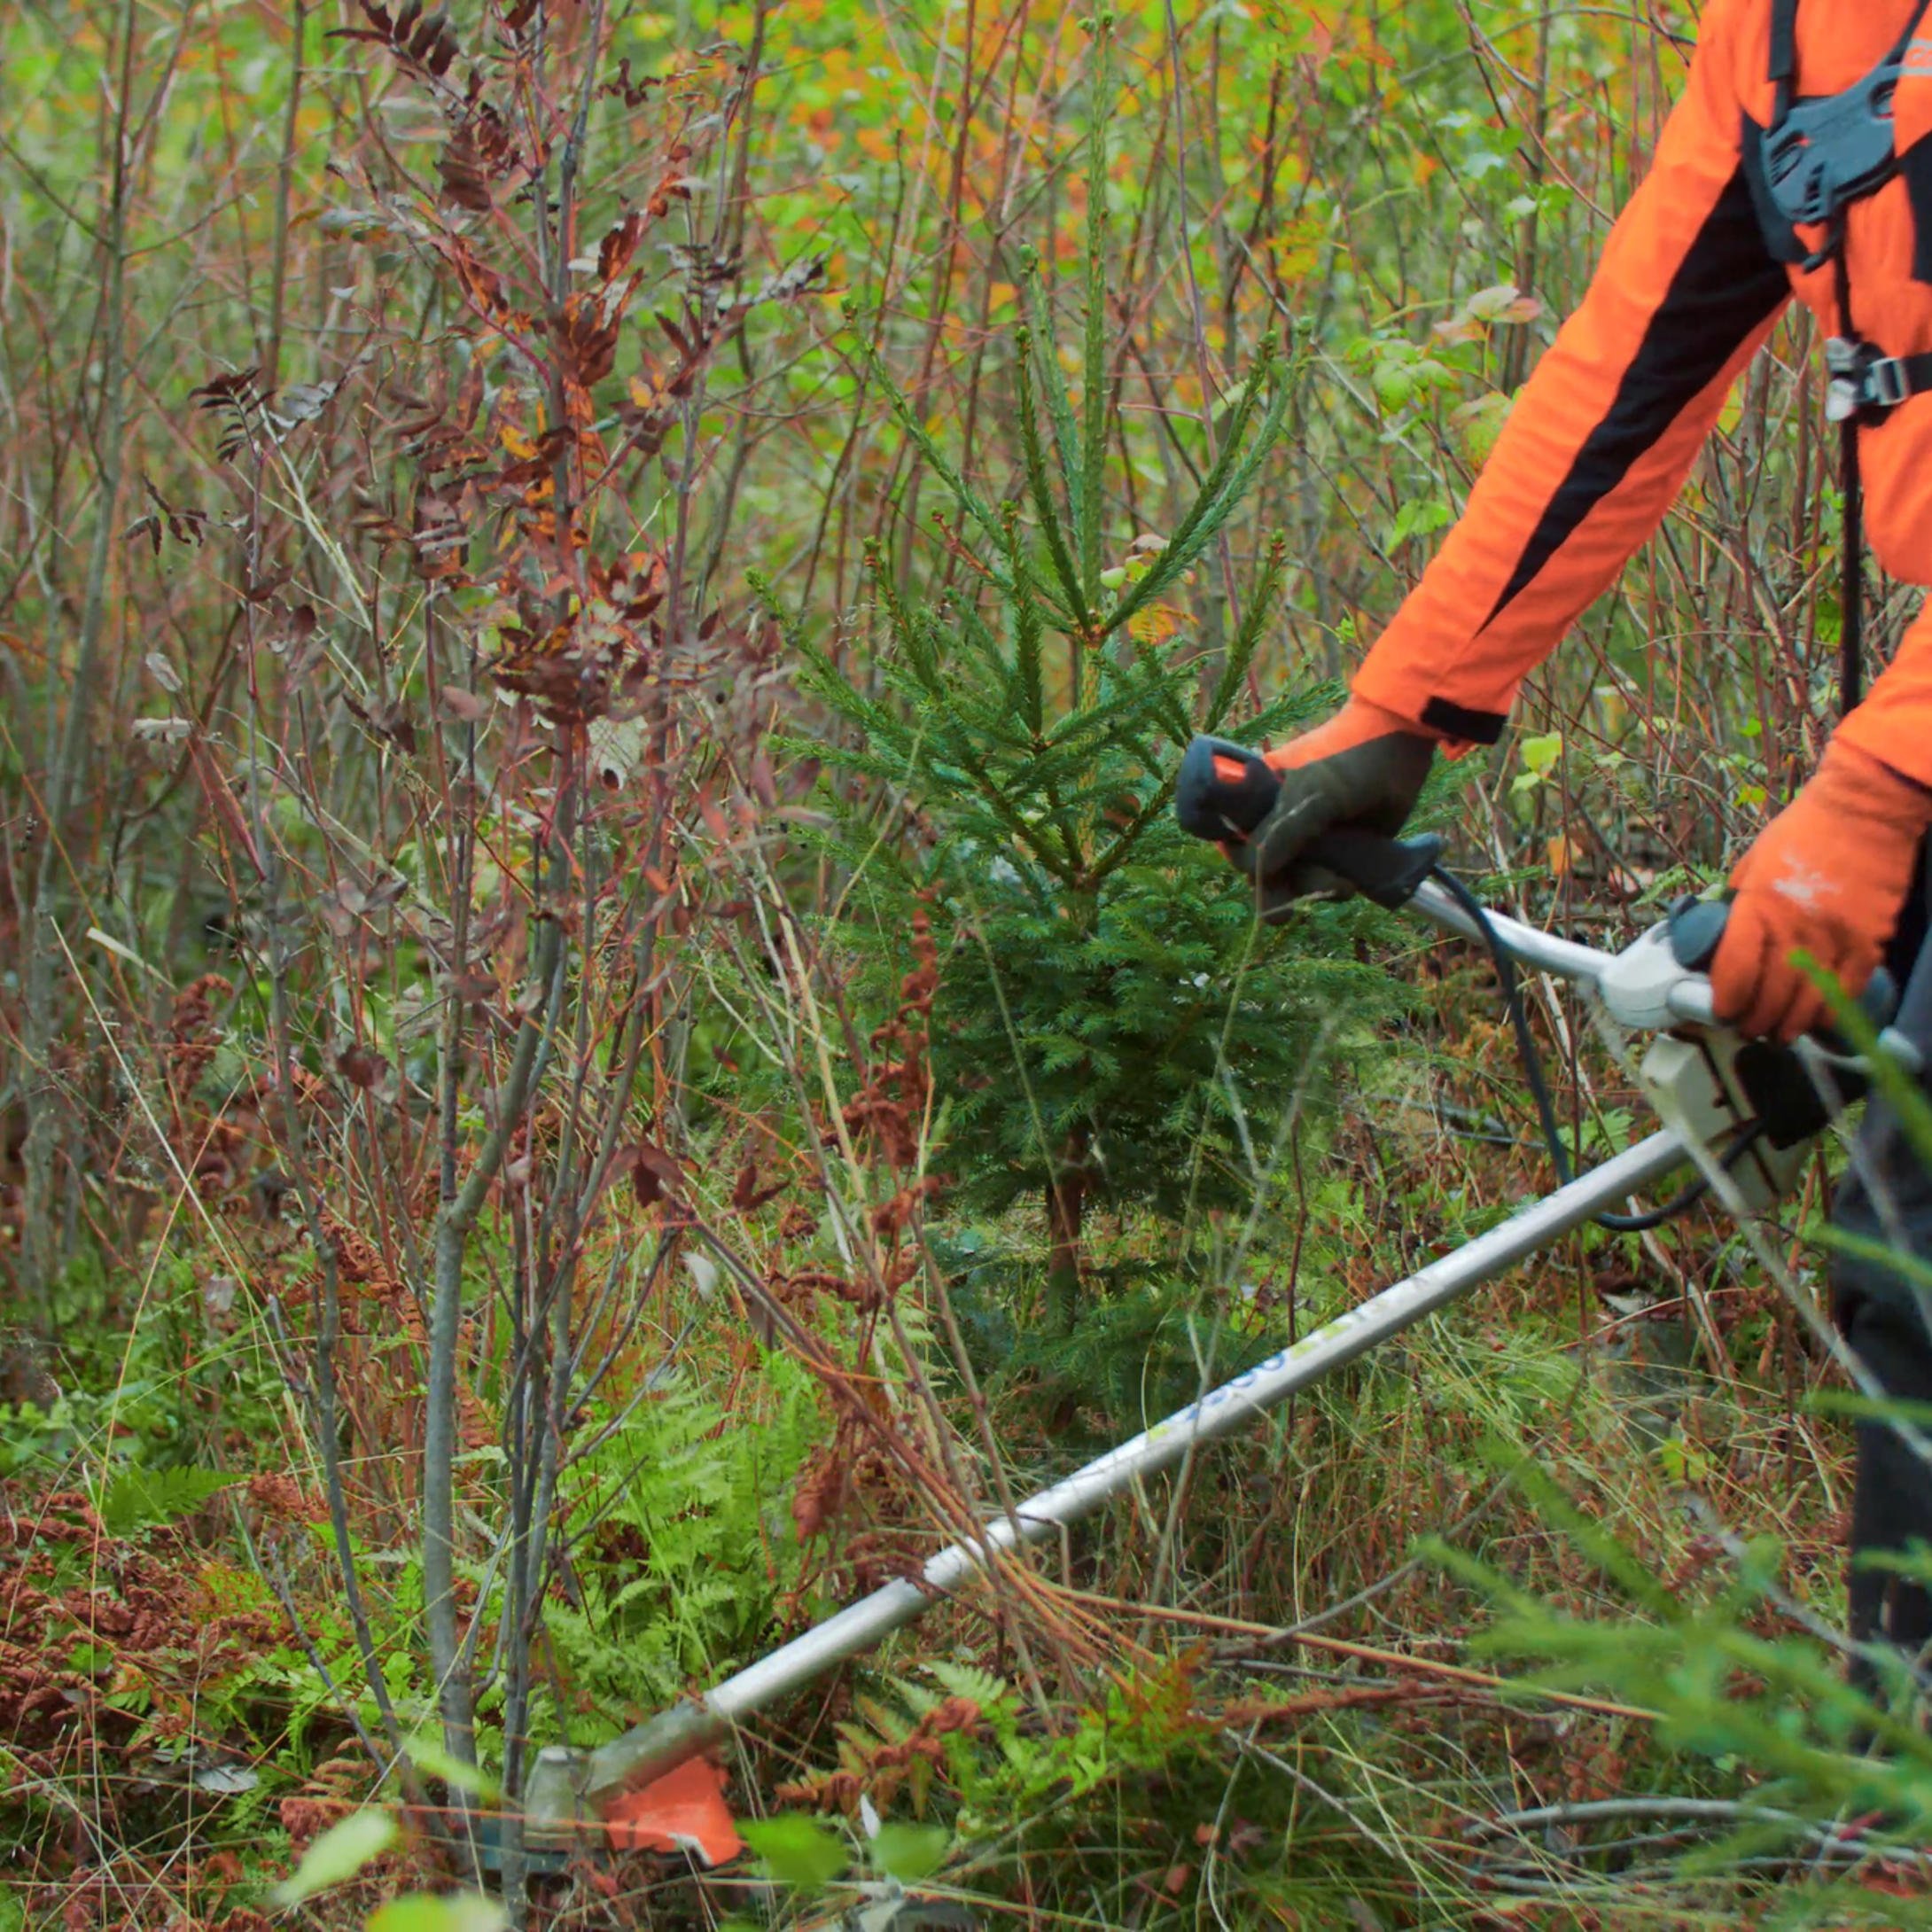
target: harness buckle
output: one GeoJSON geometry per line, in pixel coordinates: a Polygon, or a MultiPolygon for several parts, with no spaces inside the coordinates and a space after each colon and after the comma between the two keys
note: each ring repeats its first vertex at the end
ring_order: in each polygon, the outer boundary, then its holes
{"type": "Polygon", "coordinates": [[[1902,359],[1896,357],[1880,357],[1871,362],[1865,372],[1869,406],[1889,411],[1905,400],[1910,393],[1902,359]]]}
{"type": "Polygon", "coordinates": [[[1881,355],[1874,344],[1857,338],[1832,337],[1825,345],[1828,379],[1825,404],[1827,421],[1838,424],[1855,417],[1868,421],[1877,421],[1906,400],[1914,391],[1905,359],[1881,355]]]}

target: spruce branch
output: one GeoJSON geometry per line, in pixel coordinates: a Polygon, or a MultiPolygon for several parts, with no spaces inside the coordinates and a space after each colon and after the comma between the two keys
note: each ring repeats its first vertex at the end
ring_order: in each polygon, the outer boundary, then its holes
{"type": "Polygon", "coordinates": [[[1017,406],[1029,488],[1040,520],[1052,567],[1065,596],[1073,627],[1084,634],[1090,627],[1091,616],[1079,573],[1068,547],[1047,472],[1030,371],[1032,344],[1030,332],[1023,329],[1018,335],[1017,367],[1017,406]]]}
{"type": "Polygon", "coordinates": [[[1217,729],[1236,695],[1258,650],[1266,624],[1274,613],[1286,575],[1287,540],[1284,533],[1276,532],[1272,538],[1258,585],[1250,599],[1235,636],[1229,646],[1206,711],[1206,727],[1211,731],[1217,729]]]}
{"type": "MultiPolygon", "coordinates": [[[[869,374],[879,384],[895,417],[923,458],[962,506],[995,541],[1000,535],[997,514],[970,485],[936,445],[910,400],[889,373],[871,340],[861,337],[857,352],[869,374]]],[[[851,322],[855,312],[848,307],[847,320],[851,322]]]]}
{"type": "Polygon", "coordinates": [[[1211,541],[1246,495],[1284,423],[1291,393],[1286,382],[1276,385],[1258,429],[1250,439],[1245,435],[1261,394],[1275,368],[1273,350],[1266,347],[1244,388],[1219,454],[1192,506],[1149,568],[1101,620],[1102,635],[1110,635],[1174,582],[1211,541]]]}
{"type": "Polygon", "coordinates": [[[1088,142],[1081,462],[1081,497],[1086,517],[1079,531],[1081,577],[1088,606],[1098,603],[1107,429],[1106,208],[1109,121],[1111,109],[1110,16],[1102,13],[1095,18],[1092,113],[1088,142]]]}
{"type": "Polygon", "coordinates": [[[1002,533],[1016,592],[1011,606],[1015,653],[1010,679],[1031,732],[1037,737],[1044,724],[1041,655],[1041,627],[1040,612],[1031,594],[1030,573],[1025,565],[1015,506],[1009,502],[1001,505],[1002,533]]]}
{"type": "MultiPolygon", "coordinates": [[[[1064,373],[1054,351],[1055,336],[1037,250],[1028,246],[1020,253],[1020,272],[1030,318],[1030,331],[1039,347],[1041,383],[1052,424],[1058,465],[1066,490],[1073,549],[1084,556],[1088,514],[1081,471],[1079,434],[1064,373]]],[[[1083,587],[1081,604],[1087,601],[1083,587]]]]}

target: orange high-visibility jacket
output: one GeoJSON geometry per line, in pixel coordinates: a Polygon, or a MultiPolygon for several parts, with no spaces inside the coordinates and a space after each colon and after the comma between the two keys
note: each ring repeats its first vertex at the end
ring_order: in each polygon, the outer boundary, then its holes
{"type": "MultiPolygon", "coordinates": [[[[1771,0],[1710,0],[1682,97],[1668,119],[1648,175],[1615,225],[1587,294],[1523,388],[1456,526],[1358,672],[1353,689],[1367,699],[1466,740],[1493,743],[1522,680],[1660,523],[1737,376],[1794,293],[1828,334],[1842,333],[1830,265],[1806,271],[1774,245],[1754,201],[1746,145],[1772,120],[1771,0]]],[[[1894,105],[1897,174],[1848,211],[1844,245],[1856,332],[1891,357],[1932,350],[1932,12],[1910,43],[1894,105]]],[[[1887,570],[1905,581],[1932,584],[1932,393],[1921,393],[1859,432],[1868,541],[1887,570]]],[[[1932,601],[1838,735],[1914,780],[1932,786],[1932,601]]],[[[1797,96],[1816,97],[1853,86],[1891,51],[1912,21],[1918,0],[1800,0],[1796,14],[1797,96]]],[[[1801,228],[1796,240],[1814,249],[1824,231],[1801,228]]]]}

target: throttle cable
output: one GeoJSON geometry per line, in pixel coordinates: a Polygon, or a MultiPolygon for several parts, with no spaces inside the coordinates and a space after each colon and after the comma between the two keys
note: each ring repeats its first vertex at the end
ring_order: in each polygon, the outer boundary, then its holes
{"type": "MultiPolygon", "coordinates": [[[[1576,1164],[1558,1123],[1539,1048],[1534,1040],[1522,995],[1515,962],[1504,946],[1488,910],[1461,880],[1445,869],[1436,865],[1428,875],[1451,896],[1477,928],[1497,972],[1504,1004],[1550,1158],[1562,1184],[1568,1185],[1576,1178],[1576,1164]]],[[[1629,1215],[1601,1211],[1591,1218],[1594,1224],[1614,1233],[1647,1233],[1683,1213],[1709,1194],[1710,1177],[1701,1173],[1675,1196],[1655,1209],[1629,1215]]],[[[1760,1119],[1745,1124],[1718,1156],[1718,1165],[1728,1172],[1763,1137],[1766,1124],[1760,1119]]]]}

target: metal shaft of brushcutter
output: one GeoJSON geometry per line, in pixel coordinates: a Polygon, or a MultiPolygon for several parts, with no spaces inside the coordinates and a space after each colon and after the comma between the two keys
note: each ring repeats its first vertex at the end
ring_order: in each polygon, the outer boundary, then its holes
{"type": "MultiPolygon", "coordinates": [[[[1492,909],[1484,913],[1489,933],[1445,885],[1431,877],[1422,882],[1405,906],[1442,929],[1484,945],[1492,936],[1518,964],[1571,982],[1592,993],[1601,993],[1608,977],[1627,959],[1541,930],[1492,909]]],[[[1692,1026],[1715,1024],[1710,983],[1701,973],[1673,972],[1663,994],[1663,1017],[1692,1026]]]]}
{"type": "Polygon", "coordinates": [[[1226,1437],[1356,1358],[1524,1260],[1599,1212],[1637,1195],[1690,1157],[1677,1133],[1661,1130],[1203,1396],[1192,1404],[988,1523],[977,1537],[950,1545],[926,1562],[917,1577],[888,1584],[717,1686],[703,1699],[667,1711],[582,1758],[558,1747],[541,1753],[527,1800],[534,1822],[563,1823],[558,1814],[593,1816],[621,1792],[647,1783],[723,1735],[736,1724],[883,1640],[985,1570],[1003,1551],[1045,1538],[1180,1461],[1192,1448],[1226,1437]]]}

